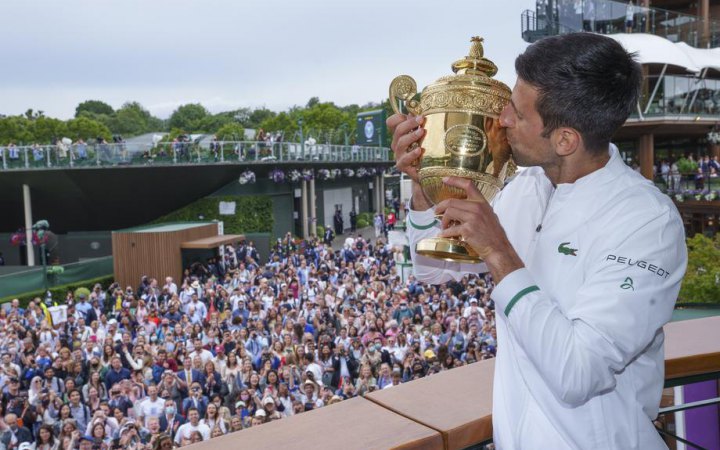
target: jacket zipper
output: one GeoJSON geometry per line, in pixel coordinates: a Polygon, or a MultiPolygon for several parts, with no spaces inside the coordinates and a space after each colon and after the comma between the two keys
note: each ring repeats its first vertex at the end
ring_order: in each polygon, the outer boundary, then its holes
{"type": "Polygon", "coordinates": [[[547,202],[541,217],[540,222],[536,227],[534,231],[533,236],[530,243],[530,247],[528,253],[527,261],[532,261],[536,248],[539,237],[542,230],[544,221],[552,201],[556,188],[553,188],[550,194],[547,202]]]}

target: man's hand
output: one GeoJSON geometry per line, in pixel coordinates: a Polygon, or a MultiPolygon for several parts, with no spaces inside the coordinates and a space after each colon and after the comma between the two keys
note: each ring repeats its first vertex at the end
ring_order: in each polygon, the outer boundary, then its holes
{"type": "Polygon", "coordinates": [[[396,114],[387,119],[386,123],[393,136],[391,147],[394,153],[397,168],[404,173],[414,181],[418,182],[417,164],[423,152],[422,148],[419,146],[420,142],[425,135],[425,131],[422,127],[424,120],[424,116],[412,116],[400,114],[396,114]],[[411,151],[407,151],[415,143],[419,144],[411,151]]]}
{"type": "Polygon", "coordinates": [[[424,116],[412,116],[400,114],[396,114],[387,119],[386,123],[393,136],[391,147],[394,153],[396,162],[396,167],[405,174],[413,181],[412,186],[412,201],[411,208],[415,210],[425,210],[431,207],[432,203],[425,196],[419,183],[418,169],[419,163],[424,151],[419,144],[425,135],[425,131],[422,127],[425,121],[424,116]],[[418,144],[412,151],[408,151],[414,144],[418,144]]]}
{"type": "Polygon", "coordinates": [[[496,283],[500,282],[506,275],[525,266],[510,243],[501,224],[490,206],[471,180],[455,177],[449,177],[443,180],[445,184],[465,190],[467,196],[466,200],[452,199],[445,200],[436,205],[436,213],[443,215],[441,237],[459,237],[472,247],[487,264],[496,283]]]}

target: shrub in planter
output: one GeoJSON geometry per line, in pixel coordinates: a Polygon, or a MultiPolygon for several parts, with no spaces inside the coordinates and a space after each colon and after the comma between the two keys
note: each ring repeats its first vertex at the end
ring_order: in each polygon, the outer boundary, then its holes
{"type": "Polygon", "coordinates": [[[685,158],[679,158],[676,164],[680,173],[683,174],[695,174],[698,168],[698,164],[685,158]]]}

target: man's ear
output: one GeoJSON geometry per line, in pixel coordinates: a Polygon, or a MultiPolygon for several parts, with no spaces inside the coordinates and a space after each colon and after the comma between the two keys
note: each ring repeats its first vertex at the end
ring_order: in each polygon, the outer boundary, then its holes
{"type": "Polygon", "coordinates": [[[562,157],[569,156],[575,153],[580,147],[582,143],[582,139],[578,131],[573,128],[567,127],[560,127],[552,132],[551,139],[553,142],[556,154],[562,157]]]}

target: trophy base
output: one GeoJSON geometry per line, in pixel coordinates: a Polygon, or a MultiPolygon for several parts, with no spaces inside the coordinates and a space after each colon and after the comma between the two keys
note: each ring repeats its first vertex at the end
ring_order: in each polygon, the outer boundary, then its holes
{"type": "Polygon", "coordinates": [[[426,238],[419,241],[416,245],[416,253],[425,256],[450,262],[461,263],[479,263],[483,261],[473,249],[465,242],[458,239],[444,238],[439,238],[426,238]]]}

